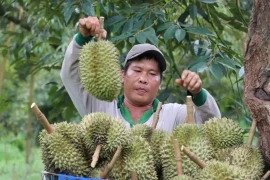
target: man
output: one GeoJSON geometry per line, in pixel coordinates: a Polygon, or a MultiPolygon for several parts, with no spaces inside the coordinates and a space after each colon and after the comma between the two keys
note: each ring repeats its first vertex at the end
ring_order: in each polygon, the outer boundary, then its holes
{"type": "MultiPolygon", "coordinates": [[[[122,79],[125,93],[112,102],[107,102],[99,100],[94,97],[85,90],[81,84],[78,66],[78,59],[79,53],[83,45],[91,40],[92,37],[100,33],[100,29],[99,20],[95,17],[81,18],[79,22],[80,27],[80,31],[72,40],[67,49],[61,72],[61,78],[75,106],[82,117],[90,113],[97,112],[104,112],[121,119],[128,129],[138,123],[143,123],[151,126],[153,120],[153,116],[159,102],[156,97],[162,81],[162,73],[166,68],[166,63],[162,52],[154,46],[149,44],[143,44],[135,45],[128,53],[125,60],[125,67],[122,73],[122,79]]],[[[176,84],[188,90],[188,93],[192,95],[195,106],[194,116],[196,123],[203,123],[211,117],[220,117],[220,111],[214,99],[206,90],[202,88],[202,82],[199,76],[195,73],[188,70],[184,70],[181,75],[181,79],[176,79],[176,84]]],[[[187,114],[186,111],[186,105],[174,103],[162,105],[157,126],[157,129],[162,129],[171,133],[176,126],[185,122],[187,114]]],[[[107,37],[105,29],[101,34],[103,38],[107,37]]]]}

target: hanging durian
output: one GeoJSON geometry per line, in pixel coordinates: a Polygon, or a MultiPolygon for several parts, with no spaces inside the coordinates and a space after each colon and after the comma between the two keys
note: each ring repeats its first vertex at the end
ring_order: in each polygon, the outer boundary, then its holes
{"type": "Polygon", "coordinates": [[[232,119],[222,118],[213,118],[205,122],[204,128],[205,126],[205,129],[206,133],[212,144],[214,148],[223,148],[232,147],[243,143],[243,131],[239,125],[234,121],[232,119]]]}
{"type": "MultiPolygon", "coordinates": [[[[119,95],[121,88],[121,68],[119,60],[119,53],[118,49],[114,45],[114,44],[109,41],[105,40],[100,40],[96,42],[90,42],[83,46],[79,56],[79,65],[80,75],[81,81],[83,85],[92,95],[101,100],[111,101],[119,95]]],[[[100,23],[101,25],[101,29],[103,29],[103,19],[100,23]]]]}

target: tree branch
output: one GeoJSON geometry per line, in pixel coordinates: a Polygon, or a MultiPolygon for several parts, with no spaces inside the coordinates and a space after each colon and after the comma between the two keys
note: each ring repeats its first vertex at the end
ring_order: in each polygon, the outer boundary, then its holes
{"type": "Polygon", "coordinates": [[[20,18],[14,18],[16,17],[12,16],[12,13],[8,14],[6,14],[6,11],[2,4],[0,4],[0,17],[2,17],[8,20],[9,21],[13,22],[15,24],[19,25],[23,28],[29,31],[31,31],[31,25],[29,23],[25,22],[26,21],[24,20],[28,18],[25,18],[22,20],[18,19],[20,18]]]}

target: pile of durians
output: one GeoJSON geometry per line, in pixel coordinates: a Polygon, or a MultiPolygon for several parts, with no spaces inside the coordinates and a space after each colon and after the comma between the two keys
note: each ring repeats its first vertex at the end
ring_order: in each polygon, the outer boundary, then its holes
{"type": "Polygon", "coordinates": [[[70,123],[64,122],[52,124],[53,132],[49,134],[44,130],[40,133],[39,138],[43,163],[46,171],[58,174],[64,174],[82,177],[101,177],[100,175],[108,169],[109,165],[114,165],[107,172],[106,179],[115,180],[122,180],[131,179],[132,172],[135,172],[138,180],[236,180],[257,180],[262,176],[263,170],[263,162],[261,154],[257,148],[244,143],[243,131],[234,120],[226,118],[212,118],[202,125],[192,124],[182,124],[177,126],[171,134],[161,130],[156,130],[144,124],[138,124],[129,129],[127,129],[121,120],[101,112],[97,112],[85,116],[80,123],[70,123]],[[181,160],[182,172],[180,175],[177,170],[177,159],[173,142],[174,140],[178,141],[179,149],[187,148],[193,154],[206,165],[202,168],[193,161],[181,150],[181,160]],[[116,159],[114,157],[120,146],[121,150],[116,159]],[[111,163],[114,158],[114,164],[111,163]],[[99,149],[98,153],[95,152],[99,149]]]}

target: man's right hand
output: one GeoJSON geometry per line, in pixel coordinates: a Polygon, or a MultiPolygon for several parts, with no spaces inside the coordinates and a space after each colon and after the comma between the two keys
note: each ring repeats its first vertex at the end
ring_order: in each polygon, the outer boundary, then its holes
{"type": "Polygon", "coordinates": [[[104,40],[105,39],[107,34],[106,30],[103,29],[101,30],[100,25],[99,20],[97,17],[86,17],[88,18],[83,18],[79,20],[79,28],[80,32],[84,37],[88,37],[93,36],[91,37],[97,36],[95,37],[99,36],[99,35],[102,30],[101,36],[104,40]]]}

